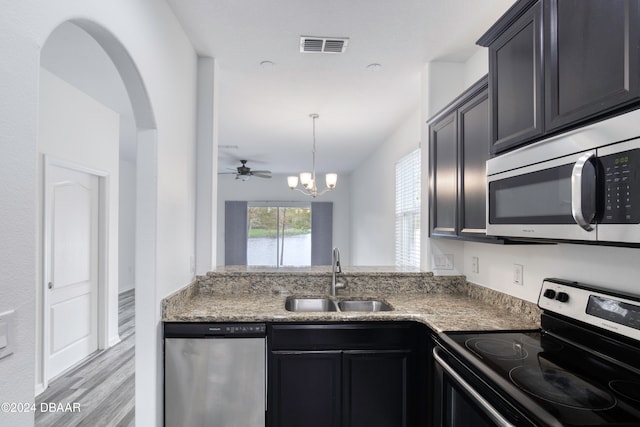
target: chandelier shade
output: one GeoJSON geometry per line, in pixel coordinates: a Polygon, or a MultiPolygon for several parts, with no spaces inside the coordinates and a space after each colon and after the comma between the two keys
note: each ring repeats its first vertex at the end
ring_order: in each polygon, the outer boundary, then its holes
{"type": "Polygon", "coordinates": [[[302,172],[297,176],[287,176],[287,182],[290,189],[298,191],[314,198],[334,189],[337,184],[338,175],[335,173],[327,173],[325,176],[325,182],[326,188],[321,191],[318,191],[316,183],[316,121],[319,117],[319,115],[314,113],[309,115],[313,121],[313,134],[312,165],[312,172],[302,172]],[[298,184],[301,184],[302,188],[298,188],[298,184]]]}

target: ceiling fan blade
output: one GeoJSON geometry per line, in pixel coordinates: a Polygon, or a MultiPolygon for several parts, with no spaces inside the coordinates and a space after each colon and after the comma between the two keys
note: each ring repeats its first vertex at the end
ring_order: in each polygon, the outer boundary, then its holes
{"type": "Polygon", "coordinates": [[[255,174],[255,173],[270,174],[271,174],[271,171],[267,170],[253,170],[252,168],[251,172],[255,174]]]}
{"type": "Polygon", "coordinates": [[[271,175],[269,175],[258,173],[252,173],[252,176],[254,176],[262,178],[272,178],[271,175]]]}

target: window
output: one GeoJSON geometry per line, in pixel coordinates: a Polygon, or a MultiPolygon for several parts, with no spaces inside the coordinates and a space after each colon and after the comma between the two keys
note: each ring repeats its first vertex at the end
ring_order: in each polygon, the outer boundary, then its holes
{"type": "Polygon", "coordinates": [[[248,210],[247,265],[260,266],[293,266],[298,267],[311,265],[311,208],[310,203],[305,203],[295,206],[275,206],[271,204],[249,202],[248,210]]]}
{"type": "Polygon", "coordinates": [[[396,190],[395,223],[396,231],[395,258],[396,265],[402,267],[420,267],[420,205],[421,183],[420,177],[421,173],[420,148],[399,160],[396,164],[396,190]]]}
{"type": "Polygon", "coordinates": [[[224,247],[225,265],[257,265],[274,267],[291,266],[330,265],[333,230],[333,202],[265,202],[225,201],[224,247]]]}

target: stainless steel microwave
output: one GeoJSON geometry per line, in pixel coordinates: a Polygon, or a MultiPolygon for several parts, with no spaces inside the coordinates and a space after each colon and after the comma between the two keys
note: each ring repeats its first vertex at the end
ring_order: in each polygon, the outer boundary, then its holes
{"type": "Polygon", "coordinates": [[[501,237],[640,244],[640,109],[547,139],[491,159],[487,163],[487,234],[501,237]]]}

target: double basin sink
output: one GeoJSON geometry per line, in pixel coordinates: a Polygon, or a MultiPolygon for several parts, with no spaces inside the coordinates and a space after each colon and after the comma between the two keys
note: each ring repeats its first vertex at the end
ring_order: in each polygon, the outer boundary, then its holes
{"type": "Polygon", "coordinates": [[[382,300],[353,298],[337,299],[326,297],[299,297],[291,296],[286,299],[285,306],[286,310],[294,312],[334,312],[338,311],[347,312],[368,312],[391,311],[394,309],[388,304],[382,300]]]}

